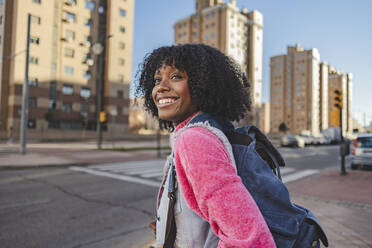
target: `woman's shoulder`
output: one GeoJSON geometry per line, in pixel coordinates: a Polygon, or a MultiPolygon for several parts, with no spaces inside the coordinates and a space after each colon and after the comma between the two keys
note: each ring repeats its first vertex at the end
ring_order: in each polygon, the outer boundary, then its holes
{"type": "Polygon", "coordinates": [[[184,152],[188,150],[196,150],[205,152],[217,149],[218,151],[225,150],[224,146],[219,137],[217,137],[215,133],[208,129],[201,127],[191,127],[183,130],[179,130],[182,132],[177,133],[175,139],[175,151],[180,150],[184,152]]]}

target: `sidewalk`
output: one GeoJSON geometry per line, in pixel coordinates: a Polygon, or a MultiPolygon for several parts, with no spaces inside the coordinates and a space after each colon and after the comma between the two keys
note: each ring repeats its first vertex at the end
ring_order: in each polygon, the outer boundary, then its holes
{"type": "Polygon", "coordinates": [[[372,247],[372,196],[371,192],[372,186],[372,171],[348,171],[347,176],[341,176],[339,170],[329,170],[317,175],[287,184],[294,202],[311,210],[319,220],[328,237],[329,243],[329,247],[345,248],[354,247],[363,248],[372,247]]]}
{"type": "MultiPolygon", "coordinates": [[[[75,142],[53,143],[32,143],[27,145],[27,153],[23,155],[19,153],[19,144],[0,144],[0,169],[17,169],[50,166],[48,167],[59,166],[81,166],[91,164],[109,163],[135,161],[139,159],[144,160],[158,159],[158,153],[156,149],[150,150],[137,150],[124,152],[108,150],[114,148],[125,148],[130,149],[142,147],[142,148],[157,147],[156,141],[121,141],[114,144],[108,142],[102,144],[102,150],[98,150],[96,142],[75,142]]],[[[161,150],[161,157],[163,157],[167,154],[168,150],[161,150]]],[[[163,147],[168,145],[167,141],[162,140],[160,145],[163,147]]]]}

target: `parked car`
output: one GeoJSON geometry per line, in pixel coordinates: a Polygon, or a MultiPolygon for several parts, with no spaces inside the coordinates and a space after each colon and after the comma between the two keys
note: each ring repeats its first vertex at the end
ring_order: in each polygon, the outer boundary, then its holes
{"type": "Polygon", "coordinates": [[[372,167],[372,134],[368,133],[370,134],[362,134],[358,135],[353,144],[351,160],[351,167],[352,169],[356,169],[360,167],[372,167]]]}
{"type": "Polygon", "coordinates": [[[295,136],[290,134],[286,134],[288,135],[283,136],[281,139],[280,145],[283,147],[297,147],[298,145],[298,144],[297,140],[295,136]]]}

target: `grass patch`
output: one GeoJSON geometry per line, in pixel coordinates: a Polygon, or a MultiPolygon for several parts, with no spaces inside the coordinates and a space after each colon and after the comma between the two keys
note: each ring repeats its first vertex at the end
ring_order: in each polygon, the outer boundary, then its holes
{"type": "MultiPolygon", "coordinates": [[[[144,146],[146,147],[128,147],[130,148],[123,147],[107,148],[103,150],[118,151],[122,152],[133,151],[141,151],[154,150],[154,151],[158,149],[157,147],[148,147],[144,146]]],[[[161,145],[160,150],[169,150],[172,149],[168,146],[162,146],[161,145]]]]}

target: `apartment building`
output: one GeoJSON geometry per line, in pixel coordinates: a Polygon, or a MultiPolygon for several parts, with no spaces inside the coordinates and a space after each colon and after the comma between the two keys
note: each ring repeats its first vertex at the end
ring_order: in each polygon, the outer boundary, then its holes
{"type": "Polygon", "coordinates": [[[341,90],[343,93],[343,129],[344,133],[352,133],[351,104],[352,82],[352,73],[347,74],[336,70],[325,62],[320,62],[320,54],[316,48],[305,50],[298,45],[287,48],[287,54],[271,57],[270,62],[270,129],[272,133],[279,133],[279,125],[284,123],[290,132],[298,134],[306,130],[314,135],[318,134],[324,129],[339,126],[339,114],[338,110],[334,105],[335,90],[341,90]]]}
{"type": "Polygon", "coordinates": [[[117,136],[123,135],[128,129],[129,103],[129,87],[131,72],[134,8],[134,0],[15,0],[2,2],[0,9],[0,31],[4,30],[1,36],[1,51],[3,60],[1,64],[0,129],[3,133],[13,128],[15,137],[19,134],[20,126],[22,99],[22,89],[25,79],[27,30],[28,18],[30,14],[30,38],[28,83],[29,87],[28,116],[28,128],[30,137],[62,138],[76,138],[78,134],[83,131],[88,135],[94,137],[100,110],[96,107],[99,91],[103,98],[101,111],[105,111],[107,117],[104,126],[104,130],[110,130],[112,126],[112,121],[115,117],[115,128],[117,136]]]}
{"type": "Polygon", "coordinates": [[[274,133],[279,133],[279,124],[284,123],[288,129],[295,133],[299,133],[303,130],[308,130],[315,134],[319,133],[319,124],[320,120],[319,115],[319,70],[320,56],[318,50],[314,48],[309,50],[305,50],[297,44],[296,46],[287,48],[287,54],[283,55],[275,56],[270,59],[270,75],[271,83],[270,88],[271,118],[271,131],[274,133]]]}
{"type": "Polygon", "coordinates": [[[339,108],[335,107],[336,102],[335,99],[336,95],[335,92],[337,90],[341,92],[342,100],[342,121],[343,133],[352,133],[353,126],[351,125],[353,124],[351,112],[351,108],[352,96],[351,98],[352,90],[352,73],[346,73],[342,71],[336,69],[330,66],[329,69],[329,92],[328,90],[329,98],[329,107],[328,105],[329,118],[328,123],[329,127],[340,127],[340,112],[339,108]]]}
{"type": "Polygon", "coordinates": [[[245,8],[240,10],[237,6],[234,0],[227,3],[221,0],[196,0],[195,13],[176,22],[174,26],[174,40],[175,44],[193,43],[202,43],[216,48],[232,58],[240,65],[242,70],[246,73],[251,85],[252,102],[253,108],[248,119],[246,121],[252,123],[253,120],[259,126],[259,110],[261,105],[262,93],[262,61],[263,39],[263,16],[259,11],[255,10],[249,12],[245,8]]]}

